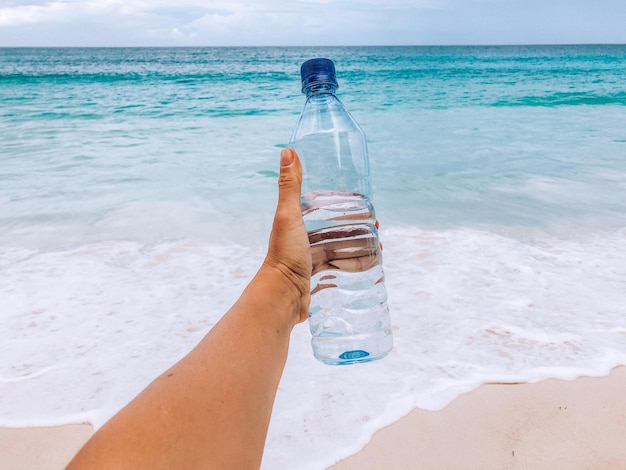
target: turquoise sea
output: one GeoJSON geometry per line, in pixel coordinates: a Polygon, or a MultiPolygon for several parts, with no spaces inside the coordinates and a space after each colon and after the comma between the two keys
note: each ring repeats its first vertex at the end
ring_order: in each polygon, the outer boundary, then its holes
{"type": "Polygon", "coordinates": [[[374,363],[340,368],[324,366],[313,359],[305,324],[294,331],[290,355],[275,406],[263,468],[288,468],[297,457],[302,469],[322,469],[361,447],[373,432],[417,406],[435,410],[484,382],[528,381],[605,374],[626,359],[626,45],[559,46],[179,48],[0,48],[0,397],[0,426],[41,425],[88,421],[99,426],[153,378],[192,347],[230,306],[262,260],[275,205],[278,155],[287,142],[305,101],[300,92],[299,65],[313,56],[334,59],[339,77],[338,95],[368,135],[375,204],[381,228],[395,346],[389,357],[374,363]]]}

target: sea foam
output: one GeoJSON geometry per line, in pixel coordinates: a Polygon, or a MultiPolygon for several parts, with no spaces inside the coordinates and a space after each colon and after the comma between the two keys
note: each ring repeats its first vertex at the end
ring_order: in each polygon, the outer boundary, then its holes
{"type": "MultiPolygon", "coordinates": [[[[604,375],[613,367],[626,362],[626,330],[623,319],[626,302],[626,231],[599,232],[565,238],[536,233],[513,237],[475,229],[426,230],[408,227],[382,229],[386,273],[395,344],[390,356],[374,363],[347,367],[330,367],[317,362],[311,354],[309,329],[303,324],[294,329],[289,357],[275,404],[263,468],[287,468],[296,457],[305,464],[299,468],[322,469],[364,445],[374,431],[408,413],[414,407],[439,410],[460,394],[487,382],[532,382],[551,377],[571,379],[581,375],[604,375]]],[[[41,252],[24,249],[5,250],[1,254],[3,327],[0,334],[3,353],[0,359],[1,426],[48,425],[87,421],[98,427],[159,374],[190,350],[229,308],[262,261],[263,249],[233,244],[214,244],[193,240],[180,240],[152,245],[129,242],[95,243],[68,250],[41,252]]]]}

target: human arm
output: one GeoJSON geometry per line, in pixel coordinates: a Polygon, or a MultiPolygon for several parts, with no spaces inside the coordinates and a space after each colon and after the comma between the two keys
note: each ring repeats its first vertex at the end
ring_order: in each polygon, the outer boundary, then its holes
{"type": "Polygon", "coordinates": [[[166,469],[181,468],[250,469],[259,468],[274,399],[286,359],[291,330],[295,324],[305,320],[308,314],[311,261],[308,240],[300,212],[301,164],[294,151],[286,149],[281,152],[279,184],[279,198],[267,255],[260,269],[233,306],[191,352],[152,383],[98,431],[69,465],[68,469],[166,469]]]}

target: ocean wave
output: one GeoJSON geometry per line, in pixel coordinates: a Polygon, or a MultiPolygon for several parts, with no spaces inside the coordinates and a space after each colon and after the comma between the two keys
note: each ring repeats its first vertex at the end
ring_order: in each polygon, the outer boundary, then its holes
{"type": "Polygon", "coordinates": [[[129,71],[102,71],[94,72],[77,70],[61,72],[55,70],[5,73],[0,73],[0,82],[13,85],[50,83],[55,84],[106,83],[127,82],[138,83],[155,81],[156,82],[170,82],[178,84],[195,84],[218,83],[226,86],[229,82],[246,83],[266,83],[275,84],[279,82],[293,82],[293,76],[283,72],[190,72],[178,69],[175,73],[152,71],[145,72],[129,71]]]}
{"type": "Polygon", "coordinates": [[[517,97],[511,97],[493,102],[491,106],[500,107],[515,106],[530,107],[578,106],[585,105],[593,106],[614,105],[626,105],[626,91],[616,91],[613,93],[602,95],[595,94],[581,91],[582,92],[558,92],[542,95],[536,95],[517,97]]]}
{"type": "MultiPolygon", "coordinates": [[[[560,238],[542,234],[518,238],[475,229],[423,230],[413,227],[395,227],[381,230],[395,346],[389,357],[364,367],[334,368],[318,363],[311,354],[309,329],[302,324],[293,331],[290,353],[275,404],[263,468],[288,468],[297,452],[315,468],[325,468],[357,443],[364,444],[373,432],[415,408],[440,409],[460,394],[488,381],[515,382],[605,374],[614,366],[626,363],[626,335],[623,326],[626,285],[625,229],[560,238]]],[[[0,295],[3,299],[0,369],[4,400],[0,404],[0,424],[16,426],[89,420],[98,427],[170,364],[194,346],[238,296],[262,260],[263,248],[188,239],[152,244],[118,241],[84,244],[58,250],[0,249],[0,295]]]]}

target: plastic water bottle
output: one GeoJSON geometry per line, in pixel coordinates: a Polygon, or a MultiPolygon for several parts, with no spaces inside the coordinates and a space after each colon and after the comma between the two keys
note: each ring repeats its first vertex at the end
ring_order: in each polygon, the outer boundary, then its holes
{"type": "Polygon", "coordinates": [[[330,59],[319,58],[304,62],[301,67],[302,91],[307,96],[306,103],[288,144],[298,152],[303,165],[302,212],[309,238],[313,263],[309,317],[313,351],[316,358],[327,364],[346,364],[371,361],[384,357],[391,349],[393,344],[377,225],[372,200],[366,139],[362,130],[335,95],[338,87],[334,64],[330,59]]]}

